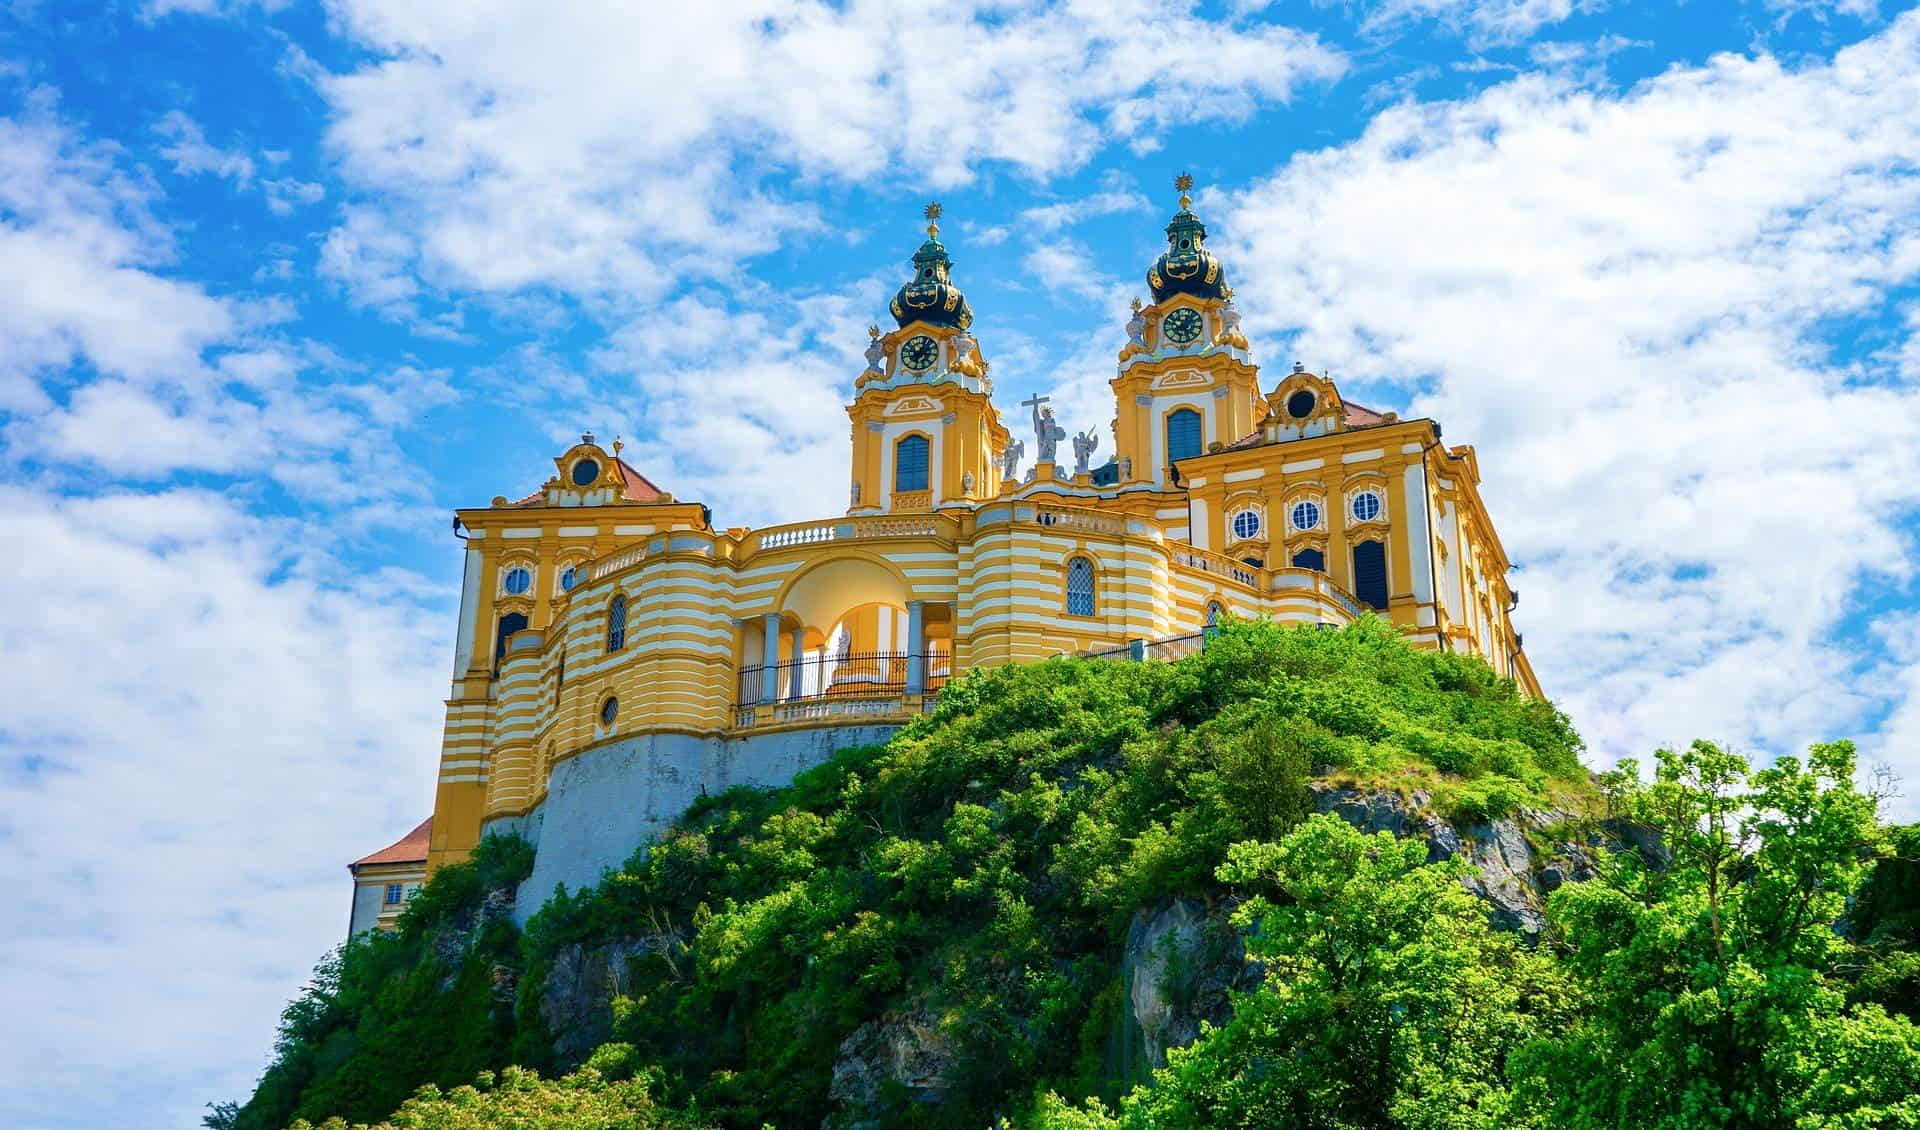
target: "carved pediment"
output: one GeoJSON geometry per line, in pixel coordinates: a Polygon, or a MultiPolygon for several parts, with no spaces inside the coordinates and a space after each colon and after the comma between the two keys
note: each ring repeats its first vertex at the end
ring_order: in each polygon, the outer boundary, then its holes
{"type": "Polygon", "coordinates": [[[1168,372],[1156,378],[1151,387],[1155,389],[1165,389],[1207,385],[1211,383],[1211,378],[1201,371],[1188,369],[1168,372]]]}
{"type": "Polygon", "coordinates": [[[890,417],[898,417],[939,413],[942,407],[940,401],[924,396],[910,396],[901,399],[888,406],[883,415],[890,417]]]}

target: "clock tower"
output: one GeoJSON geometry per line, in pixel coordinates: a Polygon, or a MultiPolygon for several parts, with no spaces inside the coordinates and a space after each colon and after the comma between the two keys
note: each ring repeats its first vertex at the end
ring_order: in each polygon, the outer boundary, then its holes
{"type": "Polygon", "coordinates": [[[849,513],[862,514],[929,512],[941,506],[990,498],[999,491],[999,458],[1009,438],[991,402],[989,368],[970,329],[973,318],[967,299],[951,279],[952,260],[938,237],[939,203],[926,208],[927,238],[912,257],[914,276],[897,291],[889,306],[897,327],[888,333],[871,326],[866,369],[855,379],[856,397],[848,412],[852,421],[852,472],[849,513]]]}
{"type": "Polygon", "coordinates": [[[1206,227],[1191,210],[1192,178],[1184,173],[1176,180],[1180,208],[1165,230],[1170,247],[1148,268],[1147,281],[1154,302],[1143,307],[1137,299],[1112,386],[1116,397],[1116,443],[1120,466],[1131,468],[1130,482],[1173,488],[1177,463],[1234,443],[1254,432],[1266,415],[1266,404],[1258,389],[1258,377],[1221,262],[1205,245],[1206,227]]]}

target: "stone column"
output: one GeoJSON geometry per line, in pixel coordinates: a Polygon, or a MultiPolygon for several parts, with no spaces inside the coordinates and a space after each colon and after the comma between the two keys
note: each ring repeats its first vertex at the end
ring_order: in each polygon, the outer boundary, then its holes
{"type": "Polygon", "coordinates": [[[798,699],[804,695],[803,666],[805,627],[797,627],[790,630],[790,657],[792,661],[789,674],[789,698],[798,699]]]}
{"type": "Polygon", "coordinates": [[[776,612],[762,615],[763,633],[762,702],[773,703],[778,698],[777,669],[779,650],[779,637],[780,615],[776,612]]]}
{"type": "Polygon", "coordinates": [[[906,693],[911,694],[923,694],[925,687],[925,647],[923,609],[924,601],[911,600],[906,603],[908,611],[906,693]]]}

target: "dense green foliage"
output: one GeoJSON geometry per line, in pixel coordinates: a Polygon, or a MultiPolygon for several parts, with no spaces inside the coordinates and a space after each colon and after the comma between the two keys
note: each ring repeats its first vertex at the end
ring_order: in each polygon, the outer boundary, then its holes
{"type": "MultiPolygon", "coordinates": [[[[510,1067],[498,1075],[483,1073],[474,1083],[445,1092],[430,1084],[405,1102],[390,1118],[372,1127],[356,1123],[351,1130],[691,1130],[699,1125],[660,1108],[653,1100],[649,1079],[609,1079],[591,1065],[561,1080],[547,1081],[527,1069],[510,1067]]],[[[335,1116],[316,1128],[304,1120],[294,1123],[292,1130],[350,1130],[346,1120],[335,1116]]]]}
{"type": "Polygon", "coordinates": [[[442,936],[475,923],[485,893],[522,881],[531,870],[532,850],[518,838],[496,837],[487,839],[469,862],[442,868],[405,908],[393,935],[368,932],[320,962],[308,987],[283,1011],[274,1060],[245,1106],[218,1110],[210,1122],[230,1130],[280,1130],[296,1118],[371,1121],[389,1114],[423,1082],[452,1087],[510,1062],[511,1002],[497,1000],[492,973],[499,963],[518,963],[520,937],[508,919],[490,920],[469,943],[448,950],[442,936]]]}
{"type": "Polygon", "coordinates": [[[1661,751],[1655,782],[1640,784],[1631,765],[1609,776],[1612,800],[1660,831],[1671,860],[1649,869],[1636,851],[1616,854],[1600,880],[1562,887],[1549,902],[1556,935],[1531,956],[1489,932],[1442,865],[1420,866],[1419,853],[1382,835],[1370,841],[1326,816],[1274,844],[1237,844],[1222,877],[1277,886],[1278,901],[1253,900],[1240,913],[1261,926],[1251,947],[1268,966],[1262,988],[1238,1001],[1232,1020],[1184,1051],[1112,1113],[1096,1102],[1080,1108],[1051,1095],[1033,1121],[1036,1130],[1186,1130],[1199,1127],[1398,1128],[1585,1130],[1857,1130],[1920,1127],[1920,1029],[1874,1004],[1848,1006],[1844,997],[1853,948],[1832,926],[1883,845],[1871,799],[1853,788],[1853,748],[1836,742],[1751,774],[1744,760],[1703,742],[1683,752],[1661,751]]]}
{"type": "Polygon", "coordinates": [[[400,1126],[565,1128],[671,1125],[657,1102],[713,1127],[816,1126],[841,1112],[829,1090],[841,1048],[852,1034],[906,1021],[939,1044],[946,1066],[938,1104],[884,1084],[868,1110],[888,1126],[1176,1127],[1429,1128],[1919,1128],[1920,1039],[1896,1010],[1912,1007],[1917,838],[1900,830],[1890,853],[1842,743],[1758,772],[1707,744],[1661,756],[1656,780],[1642,784],[1628,767],[1591,787],[1566,720],[1467,658],[1416,651],[1371,620],[1340,632],[1231,624],[1201,653],[1174,664],[1059,661],[972,674],[885,747],[847,751],[779,790],[736,790],[697,804],[664,836],[590,891],[558,893],[520,932],[480,910],[488,892],[526,875],[525,844],[491,839],[471,864],[439,871],[391,937],[358,940],[328,962],[284,1016],[276,1060],[245,1108],[218,1110],[209,1125],[250,1130],[330,1117],[400,1126]],[[1456,862],[1427,864],[1427,849],[1309,815],[1313,777],[1429,791],[1437,808],[1469,823],[1542,802],[1648,825],[1666,847],[1613,858],[1597,880],[1556,890],[1538,948],[1493,928],[1456,862]],[[1240,926],[1259,972],[1226,1021],[1150,1076],[1138,1055],[1120,966],[1128,921],[1173,895],[1192,897],[1240,926]],[[540,1005],[547,974],[574,948],[637,940],[609,1043],[585,1072],[547,1083],[517,1071],[477,1090],[445,1090],[511,1063],[560,1074],[540,1005]]]}
{"type": "MultiPolygon", "coordinates": [[[[1171,893],[1217,899],[1229,889],[1215,874],[1234,842],[1274,840],[1307,814],[1312,773],[1441,765],[1457,773],[1500,777],[1525,796],[1579,772],[1575,736],[1550,706],[1527,702],[1473,661],[1414,651],[1377,622],[1338,633],[1243,624],[1223,633],[1201,654],[1171,665],[1062,661],[994,670],[948,688],[936,714],[909,727],[886,747],[837,758],[780,791],[732,793],[692,809],[670,836],[594,890],[557,899],[529,923],[530,981],[539,980],[541,957],[569,944],[646,930],[675,940],[633,964],[634,999],[616,1033],[681,1085],[676,1093],[733,1126],[816,1125],[834,1110],[827,1089],[840,1043],[863,1022],[910,1011],[951,1044],[958,1070],[941,1104],[898,1108],[897,1125],[980,1127],[1039,1082],[1109,1095],[1125,1082],[1127,1042],[1117,1036],[1119,943],[1135,910],[1171,893]]],[[[539,1064],[545,1041],[523,1000],[522,1061],[539,1064]]]]}

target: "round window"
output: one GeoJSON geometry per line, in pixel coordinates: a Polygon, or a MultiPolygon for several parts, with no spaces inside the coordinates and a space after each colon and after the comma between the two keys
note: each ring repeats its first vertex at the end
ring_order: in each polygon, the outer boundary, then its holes
{"type": "Polygon", "coordinates": [[[602,704],[599,711],[599,718],[602,726],[612,726],[618,714],[618,703],[617,698],[609,696],[602,704]]]}
{"type": "Polygon", "coordinates": [[[1315,394],[1306,390],[1300,390],[1290,395],[1286,402],[1286,410],[1291,417],[1297,420],[1304,420],[1313,414],[1316,402],[1315,394]]]}
{"type": "Polygon", "coordinates": [[[517,595],[525,593],[531,587],[532,575],[530,569],[516,566],[506,572],[503,582],[503,587],[508,594],[517,595]]]}
{"type": "Polygon", "coordinates": [[[578,573],[575,567],[569,566],[560,574],[559,583],[562,592],[569,592],[578,582],[578,573]]]}
{"type": "Polygon", "coordinates": [[[571,477],[574,484],[581,487],[589,486],[596,481],[600,473],[600,466],[592,459],[582,459],[574,464],[571,473],[571,477]]]}
{"type": "Polygon", "coordinates": [[[1382,508],[1382,501],[1378,493],[1370,490],[1359,492],[1353,496],[1351,502],[1351,510],[1355,519],[1363,522],[1372,520],[1380,515],[1382,508]]]}
{"type": "Polygon", "coordinates": [[[1319,526],[1321,517],[1320,508],[1316,503],[1309,501],[1296,503],[1289,514],[1294,529],[1301,531],[1313,530],[1319,526]]]}
{"type": "Polygon", "coordinates": [[[1233,516],[1232,523],[1232,529],[1236,538],[1244,540],[1254,538],[1261,532],[1261,517],[1255,510],[1243,510],[1233,516]]]}

